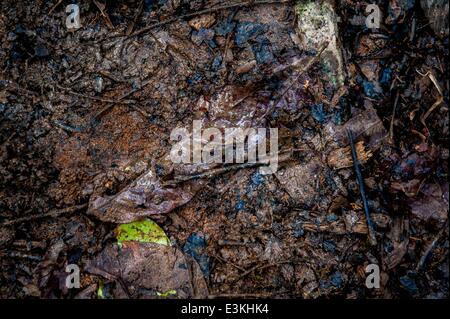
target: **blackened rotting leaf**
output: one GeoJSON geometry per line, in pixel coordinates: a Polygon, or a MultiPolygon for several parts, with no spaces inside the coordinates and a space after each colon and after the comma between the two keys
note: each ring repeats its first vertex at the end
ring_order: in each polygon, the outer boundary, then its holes
{"type": "Polygon", "coordinates": [[[326,118],[326,115],[324,110],[323,103],[318,103],[311,106],[311,115],[317,122],[321,123],[325,122],[326,118]]]}
{"type": "Polygon", "coordinates": [[[43,44],[39,44],[35,46],[34,50],[34,54],[36,57],[43,58],[49,56],[49,52],[47,48],[43,44]]]}
{"type": "Polygon", "coordinates": [[[382,95],[383,91],[378,82],[363,80],[361,84],[367,97],[374,99],[379,99],[382,95]]]}
{"type": "Polygon", "coordinates": [[[339,288],[343,285],[344,281],[344,280],[341,273],[339,271],[335,271],[330,277],[330,281],[333,286],[339,288]]]}
{"type": "Polygon", "coordinates": [[[334,253],[336,249],[336,246],[334,242],[330,240],[327,240],[323,242],[323,247],[325,251],[329,252],[334,253]]]}
{"type": "Polygon", "coordinates": [[[419,290],[416,283],[415,279],[410,275],[406,275],[401,277],[400,278],[399,280],[401,285],[410,295],[414,296],[418,294],[419,290]]]}
{"type": "Polygon", "coordinates": [[[272,62],[274,58],[274,56],[272,52],[272,47],[270,42],[265,36],[262,36],[258,37],[256,42],[252,47],[253,52],[255,56],[256,60],[259,64],[266,64],[272,62]]]}
{"type": "Polygon", "coordinates": [[[221,55],[217,55],[214,59],[211,67],[213,71],[216,71],[221,67],[222,63],[222,57],[221,55]]]}
{"type": "Polygon", "coordinates": [[[69,264],[78,264],[83,252],[84,251],[80,248],[76,248],[68,252],[68,255],[67,260],[69,264]]]}
{"type": "Polygon", "coordinates": [[[264,24],[251,22],[243,22],[239,24],[237,28],[235,41],[237,45],[237,46],[242,47],[250,40],[254,40],[258,36],[262,34],[266,31],[266,27],[264,24]]]}
{"type": "Polygon", "coordinates": [[[168,213],[177,207],[185,204],[191,200],[195,194],[202,186],[202,182],[185,183],[181,186],[172,188],[163,186],[155,175],[153,171],[149,170],[133,182],[118,193],[111,196],[100,194],[92,196],[89,207],[88,212],[103,221],[118,223],[128,223],[151,215],[168,213]]]}
{"type": "Polygon", "coordinates": [[[236,25],[236,23],[232,21],[232,16],[231,14],[228,18],[222,21],[216,25],[215,30],[217,35],[221,36],[225,36],[232,32],[236,25]]]}
{"type": "Polygon", "coordinates": [[[183,251],[187,254],[191,256],[196,260],[200,267],[200,268],[205,276],[208,277],[210,273],[210,263],[208,255],[206,253],[207,242],[205,238],[202,234],[192,233],[188,238],[184,246],[183,247],[183,251]]]}

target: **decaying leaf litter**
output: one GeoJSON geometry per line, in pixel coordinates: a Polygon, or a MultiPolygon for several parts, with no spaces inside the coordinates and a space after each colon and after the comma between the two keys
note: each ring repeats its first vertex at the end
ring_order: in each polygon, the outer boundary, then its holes
{"type": "Polygon", "coordinates": [[[81,2],[82,28],[71,32],[64,26],[66,1],[28,4],[3,1],[0,20],[2,74],[0,90],[1,127],[0,256],[1,263],[0,288],[1,297],[83,298],[174,298],[231,296],[301,298],[335,297],[356,298],[448,298],[448,20],[440,17],[449,11],[444,1],[376,1],[384,15],[380,29],[370,30],[351,21],[365,13],[365,4],[357,1],[282,1],[278,3],[215,1],[129,1],[120,3],[81,2]],[[204,127],[278,127],[280,151],[285,155],[276,174],[263,175],[253,166],[174,165],[168,157],[171,148],[170,133],[174,127],[192,127],[192,120],[201,120],[204,127]],[[352,132],[377,245],[371,245],[348,133],[352,132]],[[381,267],[381,289],[369,290],[364,286],[368,263],[381,267]],[[65,267],[71,263],[81,266],[81,288],[67,290],[65,267]]]}

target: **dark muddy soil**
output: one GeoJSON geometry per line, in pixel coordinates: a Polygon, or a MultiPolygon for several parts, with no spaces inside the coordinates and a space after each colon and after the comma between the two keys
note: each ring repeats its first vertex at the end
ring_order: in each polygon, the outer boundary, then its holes
{"type": "Polygon", "coordinates": [[[118,2],[79,1],[82,27],[72,32],[65,25],[67,1],[35,1],[29,3],[5,0],[0,4],[0,298],[186,298],[190,297],[347,298],[448,298],[448,154],[448,34],[438,34],[418,1],[376,1],[384,14],[381,28],[374,31],[351,22],[353,17],[364,13],[364,4],[349,0],[336,3],[340,47],[344,61],[345,83],[338,91],[321,63],[315,63],[321,52],[305,50],[298,43],[295,1],[278,4],[245,4],[237,6],[231,1],[200,0],[122,1],[118,2]],[[270,127],[279,129],[279,149],[286,154],[276,174],[262,175],[257,167],[242,167],[215,174],[207,173],[222,166],[173,164],[168,157],[172,146],[170,134],[174,127],[192,128],[193,120],[201,120],[204,127],[270,127]],[[146,218],[156,221],[169,237],[173,247],[136,243],[117,248],[115,233],[116,225],[146,218]],[[377,244],[372,245],[346,131],[353,131],[377,244]],[[67,289],[65,281],[68,264],[77,264],[81,272],[80,288],[67,289]],[[367,265],[380,265],[380,289],[366,289],[367,265]]]}

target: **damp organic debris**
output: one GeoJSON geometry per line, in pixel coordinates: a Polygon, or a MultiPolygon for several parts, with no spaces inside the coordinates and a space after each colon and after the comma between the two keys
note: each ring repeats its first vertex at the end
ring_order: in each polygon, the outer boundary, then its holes
{"type": "Polygon", "coordinates": [[[448,1],[390,0],[359,1],[307,0],[242,1],[228,0],[20,1],[2,0],[0,9],[0,298],[124,299],[130,298],[175,299],[194,298],[273,298],[296,299],[335,298],[362,299],[449,298],[448,178],[449,94],[448,1]]]}

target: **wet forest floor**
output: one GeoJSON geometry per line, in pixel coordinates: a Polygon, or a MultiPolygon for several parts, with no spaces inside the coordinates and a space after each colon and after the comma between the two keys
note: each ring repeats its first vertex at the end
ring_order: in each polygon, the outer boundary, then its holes
{"type": "Polygon", "coordinates": [[[448,254],[448,35],[437,37],[418,1],[376,1],[383,12],[383,24],[377,31],[352,23],[352,18],[366,12],[361,1],[339,1],[335,7],[345,78],[344,84],[336,91],[316,51],[302,48],[297,31],[298,19],[293,0],[276,4],[206,0],[128,1],[115,2],[79,1],[82,28],[69,31],[65,25],[67,1],[36,1],[29,3],[6,0],[0,6],[0,298],[182,298],[191,297],[346,298],[448,298],[449,263],[448,254]],[[193,120],[201,120],[205,127],[270,127],[279,129],[279,148],[285,155],[276,174],[263,175],[257,167],[241,167],[209,175],[214,166],[173,164],[168,157],[172,144],[170,136],[173,127],[192,128],[193,120]],[[146,218],[156,221],[170,241],[170,246],[135,242],[117,245],[117,226],[146,218]],[[377,244],[368,241],[369,232],[346,131],[353,131],[377,244]],[[66,288],[66,265],[77,264],[81,271],[80,288],[66,288]],[[380,265],[380,289],[366,288],[367,265],[380,265]]]}

